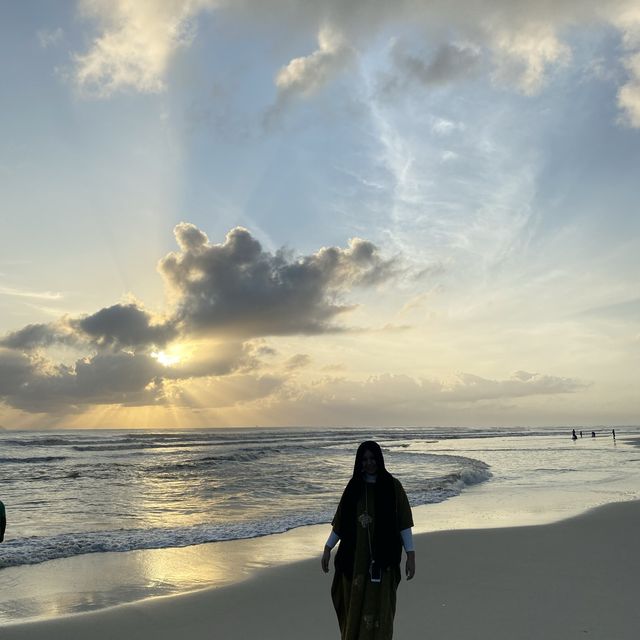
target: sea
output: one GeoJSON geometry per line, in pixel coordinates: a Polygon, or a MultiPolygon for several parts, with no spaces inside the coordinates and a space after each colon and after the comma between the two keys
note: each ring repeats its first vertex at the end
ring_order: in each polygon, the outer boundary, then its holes
{"type": "MultiPolygon", "coordinates": [[[[352,472],[355,450],[361,441],[373,439],[381,444],[387,468],[401,481],[417,516],[417,532],[449,527],[501,526],[562,518],[610,502],[640,499],[640,426],[617,426],[615,440],[610,427],[576,429],[578,439],[572,439],[571,427],[525,428],[298,428],[264,429],[11,431],[0,431],[0,499],[5,503],[8,525],[4,543],[0,544],[0,586],[15,587],[12,570],[29,565],[44,576],[48,565],[90,554],[122,553],[181,548],[269,536],[322,523],[326,532],[343,489],[352,472]]],[[[0,621],[21,618],[14,602],[7,610],[0,601],[0,621]]],[[[105,602],[97,601],[64,610],[73,612],[102,606],[105,602]]],[[[138,599],[146,595],[143,586],[123,599],[138,599]]]]}

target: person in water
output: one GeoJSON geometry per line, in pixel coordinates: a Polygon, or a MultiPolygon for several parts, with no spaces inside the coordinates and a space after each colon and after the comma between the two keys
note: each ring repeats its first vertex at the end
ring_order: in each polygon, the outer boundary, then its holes
{"type": "Polygon", "coordinates": [[[0,542],[4,541],[4,536],[6,528],[6,516],[5,507],[2,501],[0,501],[0,542]]]}
{"type": "Polygon", "coordinates": [[[332,530],[323,551],[321,565],[324,572],[328,574],[331,550],[340,541],[334,562],[335,572],[331,589],[332,600],[337,616],[342,640],[387,640],[392,638],[394,617],[396,608],[396,591],[401,578],[400,564],[403,546],[406,553],[405,573],[409,581],[415,576],[415,555],[411,529],[413,522],[410,505],[401,483],[386,470],[383,455],[379,445],[373,441],[365,441],[359,447],[356,454],[353,474],[344,491],[332,523],[332,530]]]}

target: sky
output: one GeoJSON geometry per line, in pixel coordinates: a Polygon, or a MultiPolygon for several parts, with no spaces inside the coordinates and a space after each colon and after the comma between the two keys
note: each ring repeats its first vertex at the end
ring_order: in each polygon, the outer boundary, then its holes
{"type": "Polygon", "coordinates": [[[234,426],[510,426],[638,424],[640,333],[640,215],[640,2],[636,0],[458,0],[314,0],[0,0],[0,427],[5,429],[229,427],[234,426]]]}

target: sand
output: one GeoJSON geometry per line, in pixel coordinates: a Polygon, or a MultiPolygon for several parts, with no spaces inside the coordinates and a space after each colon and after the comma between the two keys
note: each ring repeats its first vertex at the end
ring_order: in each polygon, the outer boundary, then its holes
{"type": "MultiPolygon", "coordinates": [[[[568,520],[548,525],[492,529],[443,531],[415,536],[418,570],[415,580],[400,584],[394,639],[398,640],[420,638],[443,640],[565,640],[591,638],[601,640],[637,640],[640,621],[637,600],[640,590],[640,551],[636,545],[640,522],[640,501],[605,506],[568,520]]],[[[153,599],[85,614],[5,626],[0,629],[0,640],[50,640],[203,639],[328,640],[339,637],[329,595],[331,576],[320,572],[319,558],[263,570],[245,582],[183,595],[153,599]]]]}

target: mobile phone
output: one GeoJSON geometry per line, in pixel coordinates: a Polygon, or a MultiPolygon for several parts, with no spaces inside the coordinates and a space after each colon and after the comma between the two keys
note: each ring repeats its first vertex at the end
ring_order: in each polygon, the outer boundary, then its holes
{"type": "Polygon", "coordinates": [[[372,561],[369,568],[370,577],[371,583],[380,583],[382,578],[382,574],[380,566],[374,561],[372,561]]]}

